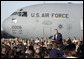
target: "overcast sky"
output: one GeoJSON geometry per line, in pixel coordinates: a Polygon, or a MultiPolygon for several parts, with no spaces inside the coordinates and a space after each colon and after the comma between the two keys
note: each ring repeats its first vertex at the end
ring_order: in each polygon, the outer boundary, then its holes
{"type": "Polygon", "coordinates": [[[37,4],[50,3],[66,3],[70,2],[75,3],[82,3],[83,5],[83,1],[44,1],[46,2],[42,1],[1,1],[1,30],[3,30],[2,27],[2,22],[14,12],[18,9],[22,8],[23,7],[32,5],[37,4]]]}

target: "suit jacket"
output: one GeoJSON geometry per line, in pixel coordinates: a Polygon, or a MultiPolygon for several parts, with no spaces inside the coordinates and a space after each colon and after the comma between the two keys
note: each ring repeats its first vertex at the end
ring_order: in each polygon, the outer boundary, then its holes
{"type": "Polygon", "coordinates": [[[51,49],[49,54],[50,58],[56,58],[63,57],[64,53],[60,50],[56,49],[52,49],[52,51],[51,49]]]}
{"type": "Polygon", "coordinates": [[[56,37],[56,33],[54,36],[54,40],[61,42],[62,42],[62,34],[60,33],[57,34],[57,40],[56,37]]]}

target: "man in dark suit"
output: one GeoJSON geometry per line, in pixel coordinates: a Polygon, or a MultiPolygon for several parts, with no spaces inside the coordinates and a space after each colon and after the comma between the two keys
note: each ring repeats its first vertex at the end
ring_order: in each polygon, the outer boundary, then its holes
{"type": "Polygon", "coordinates": [[[56,41],[56,43],[62,44],[62,34],[57,31],[59,30],[55,29],[54,34],[55,32],[54,36],[54,40],[56,41]]]}
{"type": "Polygon", "coordinates": [[[50,50],[49,57],[52,58],[64,58],[64,52],[63,51],[58,49],[59,48],[58,44],[54,43],[53,45],[52,43],[52,49],[50,50]]]}

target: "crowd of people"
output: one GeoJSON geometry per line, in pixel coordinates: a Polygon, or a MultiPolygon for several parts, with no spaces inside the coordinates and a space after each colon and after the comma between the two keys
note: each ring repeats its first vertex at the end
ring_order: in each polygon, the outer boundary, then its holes
{"type": "Polygon", "coordinates": [[[78,58],[83,57],[83,39],[79,38],[81,39],[76,39],[76,37],[72,38],[74,39],[68,38],[68,40],[64,39],[62,39],[63,44],[59,44],[61,43],[55,41],[52,37],[46,38],[42,38],[36,37],[36,39],[30,38],[32,39],[21,39],[17,38],[11,39],[13,38],[8,39],[2,38],[1,41],[1,58],[78,58]]]}

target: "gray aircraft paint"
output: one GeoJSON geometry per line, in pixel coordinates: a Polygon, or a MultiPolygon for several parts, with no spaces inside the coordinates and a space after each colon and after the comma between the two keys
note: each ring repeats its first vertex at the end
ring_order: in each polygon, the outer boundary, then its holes
{"type": "Polygon", "coordinates": [[[73,38],[75,35],[77,38],[81,38],[79,37],[83,38],[83,25],[82,27],[83,21],[83,5],[81,4],[59,4],[61,3],[57,4],[49,4],[45,3],[47,4],[39,4],[25,7],[20,9],[14,12],[27,12],[27,17],[20,16],[16,15],[12,15],[7,18],[3,23],[3,25],[2,25],[4,30],[8,33],[14,36],[22,38],[41,37],[48,37],[54,35],[54,29],[58,29],[59,32],[62,33],[63,38],[65,38],[65,39],[69,37],[73,38]],[[65,15],[62,16],[62,14],[67,14],[67,16],[65,15]],[[58,18],[56,17],[55,16],[55,15],[59,17],[58,18]],[[60,15],[60,16],[57,15],[61,14],[60,15]]]}

